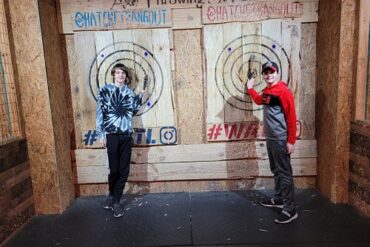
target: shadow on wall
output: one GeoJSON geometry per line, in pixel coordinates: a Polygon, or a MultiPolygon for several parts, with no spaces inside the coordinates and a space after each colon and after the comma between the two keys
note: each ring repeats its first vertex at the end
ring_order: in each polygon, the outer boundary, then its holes
{"type": "Polygon", "coordinates": [[[246,102],[246,109],[253,109],[252,102],[249,95],[245,94],[242,96],[235,96],[228,98],[225,102],[223,112],[219,114],[225,116],[230,115],[231,110],[233,115],[232,119],[240,119],[240,121],[230,123],[224,122],[222,127],[224,132],[225,145],[226,181],[226,188],[229,190],[245,190],[254,189],[256,186],[256,177],[258,174],[258,165],[257,138],[260,121],[254,114],[254,110],[242,110],[232,107],[237,102],[246,102]]]}

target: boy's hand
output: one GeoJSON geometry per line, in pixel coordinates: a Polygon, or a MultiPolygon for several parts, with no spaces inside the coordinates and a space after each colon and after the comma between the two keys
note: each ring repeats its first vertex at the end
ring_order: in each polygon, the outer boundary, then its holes
{"type": "Polygon", "coordinates": [[[247,87],[248,89],[252,89],[254,85],[254,78],[253,77],[247,81],[247,87]]]}
{"type": "Polygon", "coordinates": [[[295,148],[294,144],[287,143],[287,154],[292,154],[294,152],[295,148]]]}
{"type": "Polygon", "coordinates": [[[242,83],[246,85],[248,89],[249,89],[253,88],[254,84],[254,81],[253,72],[249,72],[248,75],[248,80],[244,79],[243,78],[238,72],[237,74],[238,78],[242,81],[242,83]]]}

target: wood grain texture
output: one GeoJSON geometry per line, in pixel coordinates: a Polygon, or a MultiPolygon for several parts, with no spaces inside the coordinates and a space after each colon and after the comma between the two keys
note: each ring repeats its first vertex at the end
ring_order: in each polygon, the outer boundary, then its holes
{"type": "MultiPolygon", "coordinates": [[[[48,42],[52,43],[56,40],[59,40],[59,34],[44,24],[45,29],[41,30],[41,25],[39,13],[39,6],[37,1],[29,1],[26,6],[23,1],[9,1],[9,9],[13,33],[15,50],[21,92],[23,114],[25,115],[25,130],[28,144],[28,150],[30,161],[36,210],[39,213],[53,213],[60,212],[68,205],[71,193],[67,188],[73,188],[70,179],[71,171],[68,165],[69,157],[69,147],[68,136],[65,132],[62,116],[54,116],[53,110],[61,114],[62,100],[63,95],[58,94],[57,84],[59,80],[51,81],[49,86],[48,81],[47,67],[52,68],[55,64],[49,61],[50,57],[48,57],[53,47],[47,47],[49,54],[45,54],[44,46],[44,42],[48,42]],[[43,40],[42,31],[51,36],[43,40]],[[57,138],[62,138],[57,144],[57,138]],[[63,196],[61,189],[65,189],[63,196]],[[19,13],[25,13],[20,16],[19,13]]],[[[49,16],[50,12],[55,14],[55,6],[50,7],[48,2],[40,3],[41,8],[46,11],[45,18],[49,16]]],[[[56,18],[49,20],[53,23],[56,24],[56,18]]],[[[63,66],[60,63],[60,67],[56,72],[60,72],[63,66]]],[[[54,79],[53,75],[50,75],[50,80],[54,79]]],[[[56,48],[59,53],[60,58],[60,49],[56,48]]]]}
{"type": "Polygon", "coordinates": [[[62,59],[55,59],[55,57],[62,58],[61,43],[59,34],[57,28],[57,20],[55,12],[56,5],[53,2],[42,0],[39,5],[39,9],[43,42],[44,53],[47,76],[47,84],[49,93],[50,105],[53,129],[55,153],[56,157],[56,171],[58,178],[58,182],[55,186],[57,187],[60,198],[60,211],[68,207],[70,202],[74,199],[74,191],[72,177],[70,153],[70,136],[68,132],[68,111],[66,98],[67,92],[64,80],[63,63],[62,59]]]}
{"type": "Polygon", "coordinates": [[[316,39],[317,23],[303,23],[301,26],[301,34],[302,32],[301,41],[301,81],[299,82],[301,89],[299,93],[299,97],[301,100],[301,108],[302,130],[302,139],[315,139],[315,112],[316,106],[315,102],[316,98],[316,56],[312,55],[316,53],[316,39]]]}
{"type": "Polygon", "coordinates": [[[202,143],[204,134],[204,103],[202,69],[201,31],[199,30],[174,31],[175,61],[175,72],[174,85],[176,93],[177,119],[180,140],[179,141],[180,144],[198,144],[202,143]]]}
{"type": "MultiPolygon", "coordinates": [[[[274,182],[273,178],[265,178],[264,178],[224,180],[211,180],[199,181],[195,180],[187,181],[173,181],[147,182],[128,182],[123,193],[134,194],[157,193],[187,192],[200,192],[215,191],[262,190],[266,189],[270,190],[274,189],[274,182]]],[[[78,186],[81,196],[102,195],[106,195],[108,192],[108,185],[103,183],[104,184],[82,184],[78,186]]],[[[306,177],[295,177],[294,179],[295,187],[299,189],[311,189],[315,188],[315,177],[308,176],[306,177]]]]}
{"type": "MultiPolygon", "coordinates": [[[[221,179],[230,179],[271,176],[266,149],[264,142],[236,142],[225,144],[226,143],[192,145],[163,146],[147,148],[133,148],[131,171],[129,181],[136,181],[145,182],[149,181],[194,180],[221,179]]],[[[108,173],[108,162],[105,150],[80,149],[75,151],[76,155],[76,161],[77,183],[102,183],[106,182],[108,173]]],[[[316,175],[316,146],[315,141],[298,141],[296,145],[296,150],[292,157],[295,176],[312,176],[316,175]]]]}
{"type": "Polygon", "coordinates": [[[317,54],[322,55],[317,61],[317,80],[316,95],[318,108],[316,110],[316,135],[318,138],[318,187],[321,192],[331,200],[335,202],[347,202],[348,198],[348,172],[349,150],[350,108],[349,109],[351,90],[347,85],[352,85],[353,72],[347,68],[352,68],[353,62],[353,51],[352,47],[354,42],[354,17],[355,1],[341,1],[337,0],[333,2],[320,1],[319,6],[320,10],[317,31],[317,54]],[[341,7],[333,9],[333,4],[341,7]]]}

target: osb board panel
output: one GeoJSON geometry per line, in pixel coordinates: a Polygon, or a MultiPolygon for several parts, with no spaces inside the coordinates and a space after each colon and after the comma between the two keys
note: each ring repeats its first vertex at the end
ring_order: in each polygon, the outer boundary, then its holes
{"type": "Polygon", "coordinates": [[[204,130],[204,108],[203,81],[201,39],[201,30],[185,30],[183,31],[174,31],[175,63],[174,87],[176,92],[177,108],[176,110],[179,134],[180,139],[178,143],[185,144],[199,144],[203,142],[204,130]]]}
{"type": "Polygon", "coordinates": [[[354,43],[355,1],[342,1],[336,0],[332,2],[322,1],[319,2],[320,13],[317,31],[317,54],[320,54],[320,59],[317,59],[317,88],[316,100],[318,107],[316,109],[316,135],[318,138],[318,160],[319,188],[323,194],[335,202],[347,202],[348,198],[348,172],[349,150],[350,108],[350,100],[351,90],[347,87],[352,84],[353,72],[347,68],[352,68],[354,55],[352,47],[354,43]],[[332,8],[335,4],[338,8],[332,8]]]}
{"type": "MultiPolygon", "coordinates": [[[[146,183],[128,182],[123,193],[128,194],[160,193],[183,192],[197,192],[218,191],[257,190],[274,189],[274,178],[252,178],[250,179],[220,180],[195,181],[172,181],[154,182],[146,183]]],[[[108,195],[108,184],[84,184],[82,185],[78,185],[79,196],[102,195],[108,195]]],[[[295,177],[294,179],[295,187],[299,189],[311,189],[315,188],[315,177],[295,177]]]]}
{"type": "Polygon", "coordinates": [[[81,147],[82,135],[77,136],[77,133],[82,133],[82,130],[91,130],[95,129],[96,95],[99,87],[103,86],[107,83],[112,82],[110,71],[115,63],[119,62],[123,63],[130,68],[133,79],[130,86],[133,88],[136,94],[142,90],[144,76],[148,74],[147,96],[143,98],[142,108],[134,118],[134,128],[156,127],[169,126],[175,126],[173,90],[170,69],[170,54],[169,31],[166,29],[157,29],[155,30],[148,30],[93,32],[80,32],[74,35],[75,53],[78,59],[79,73],[77,84],[72,89],[73,92],[72,97],[76,117],[75,121],[80,121],[74,127],[79,128],[76,132],[77,147],[81,147]]]}
{"type": "Polygon", "coordinates": [[[301,48],[300,52],[301,58],[301,80],[298,85],[301,85],[300,95],[301,103],[300,114],[299,119],[302,119],[302,139],[315,139],[315,111],[316,69],[316,55],[312,55],[316,53],[316,39],[317,23],[305,23],[301,25],[301,48]]]}
{"type": "MultiPolygon", "coordinates": [[[[207,124],[222,123],[232,123],[237,122],[262,120],[262,107],[254,104],[251,100],[249,95],[245,92],[245,86],[237,75],[240,74],[245,78],[250,69],[257,74],[255,88],[259,93],[266,85],[262,78],[259,67],[268,60],[272,60],[278,63],[280,70],[280,79],[287,82],[293,93],[295,98],[297,111],[299,113],[304,111],[301,107],[301,101],[300,92],[302,91],[300,57],[299,59],[301,36],[301,24],[297,22],[276,20],[270,20],[259,23],[254,23],[252,28],[248,27],[252,24],[245,23],[243,24],[237,23],[217,25],[211,25],[204,27],[204,38],[205,48],[207,91],[207,124]]],[[[312,117],[306,115],[307,118],[312,117]]]]}
{"type": "Polygon", "coordinates": [[[19,78],[19,83],[21,91],[22,106],[25,120],[25,130],[28,144],[32,178],[34,182],[34,194],[37,212],[56,212],[60,205],[58,189],[56,185],[58,184],[58,175],[56,171],[56,161],[55,144],[49,94],[47,82],[43,45],[40,27],[40,19],[38,13],[38,1],[34,0],[25,5],[24,1],[18,0],[13,1],[9,1],[9,5],[13,34],[14,38],[15,52],[17,58],[17,66],[19,78]]]}
{"type": "Polygon", "coordinates": [[[341,201],[348,201],[348,191],[349,169],[348,165],[349,161],[350,125],[351,112],[350,108],[352,91],[348,89],[348,85],[353,85],[353,73],[344,72],[347,68],[353,68],[354,62],[354,52],[353,45],[355,41],[354,38],[354,31],[356,19],[355,8],[356,10],[356,5],[355,1],[342,1],[341,12],[340,44],[339,60],[338,81],[337,88],[338,86],[337,113],[338,120],[336,125],[337,137],[336,135],[337,147],[336,145],[337,151],[336,157],[338,160],[335,165],[335,170],[336,192],[337,198],[341,201]]]}
{"type": "Polygon", "coordinates": [[[43,44],[47,75],[47,84],[49,92],[52,120],[55,142],[56,166],[58,177],[58,188],[60,195],[61,208],[66,208],[74,197],[74,193],[70,157],[70,139],[67,122],[68,116],[66,100],[67,91],[64,82],[63,63],[61,59],[54,59],[57,57],[62,58],[62,55],[60,37],[57,28],[57,19],[55,13],[56,6],[47,1],[43,0],[39,5],[41,27],[43,35],[43,44]]]}
{"type": "MultiPolygon", "coordinates": [[[[317,66],[316,99],[317,106],[315,119],[316,125],[316,133],[318,144],[318,187],[323,194],[329,198],[336,198],[335,185],[335,174],[337,173],[335,165],[338,161],[336,157],[337,144],[336,137],[338,134],[336,127],[338,123],[337,114],[337,106],[338,96],[338,83],[340,83],[338,76],[339,66],[339,44],[340,40],[339,33],[341,21],[340,18],[340,8],[333,8],[333,6],[340,6],[342,1],[336,0],[329,3],[329,1],[319,1],[319,21],[317,25],[317,54],[320,54],[320,58],[317,61],[317,66]]],[[[350,84],[346,83],[347,87],[350,84]]]]}

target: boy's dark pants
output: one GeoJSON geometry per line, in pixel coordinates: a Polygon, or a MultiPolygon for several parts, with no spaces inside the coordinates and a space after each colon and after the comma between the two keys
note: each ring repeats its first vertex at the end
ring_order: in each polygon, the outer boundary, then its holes
{"type": "Polygon", "coordinates": [[[108,176],[109,190],[109,195],[114,197],[113,198],[114,203],[119,203],[123,193],[124,188],[128,178],[130,167],[131,154],[132,140],[132,136],[128,135],[107,134],[107,142],[106,144],[109,164],[109,168],[110,172],[108,176]]]}
{"type": "Polygon", "coordinates": [[[287,154],[287,150],[286,146],[288,141],[282,140],[270,140],[266,139],[268,155],[270,164],[271,171],[274,175],[275,185],[275,191],[274,200],[283,200],[283,209],[288,211],[295,210],[294,193],[294,186],[290,155],[287,154]]]}

